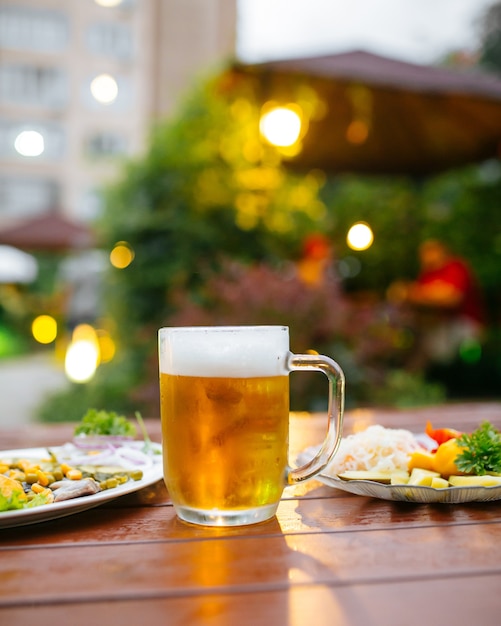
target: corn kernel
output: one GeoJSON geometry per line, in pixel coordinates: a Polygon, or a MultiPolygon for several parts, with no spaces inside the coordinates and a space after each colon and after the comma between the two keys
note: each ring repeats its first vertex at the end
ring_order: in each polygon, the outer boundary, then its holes
{"type": "Polygon", "coordinates": [[[64,475],[66,475],[67,472],[73,468],[69,465],[65,463],[61,463],[60,468],[64,475]]]}
{"type": "Polygon", "coordinates": [[[36,471],[38,479],[37,482],[44,487],[48,486],[49,482],[48,478],[46,473],[39,469],[36,470],[36,471]]]}
{"type": "Polygon", "coordinates": [[[66,473],[66,477],[71,480],[80,480],[82,477],[82,473],[80,470],[72,468],[73,469],[69,469],[66,473]]]}

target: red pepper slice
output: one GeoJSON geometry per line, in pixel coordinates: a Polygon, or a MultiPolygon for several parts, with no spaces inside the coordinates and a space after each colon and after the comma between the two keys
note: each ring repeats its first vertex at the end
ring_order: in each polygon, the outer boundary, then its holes
{"type": "Polygon", "coordinates": [[[462,433],[456,429],[448,428],[433,429],[431,421],[427,421],[425,432],[426,434],[440,445],[445,442],[453,438],[459,437],[462,433]]]}

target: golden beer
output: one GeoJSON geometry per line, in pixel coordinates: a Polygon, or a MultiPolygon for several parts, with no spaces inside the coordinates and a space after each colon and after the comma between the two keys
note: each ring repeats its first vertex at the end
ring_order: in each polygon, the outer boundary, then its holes
{"type": "Polygon", "coordinates": [[[302,482],[317,475],[327,464],[341,439],[344,392],[344,377],[340,368],[331,358],[320,355],[294,355],[289,350],[289,329],[285,326],[224,326],[220,327],[167,327],[159,330],[159,359],[164,479],[178,517],[187,522],[212,526],[230,526],[255,523],[270,519],[275,515],[285,485],[302,482]],[[301,467],[291,468],[288,463],[289,415],[289,372],[304,370],[323,371],[329,380],[328,430],[324,443],[314,459],[301,467]]]}
{"type": "Polygon", "coordinates": [[[165,482],[172,498],[180,507],[210,512],[216,509],[221,512],[242,509],[253,509],[276,504],[279,500],[286,481],[285,476],[288,460],[289,380],[287,375],[245,378],[228,378],[173,375],[161,373],[160,383],[165,482]]]}

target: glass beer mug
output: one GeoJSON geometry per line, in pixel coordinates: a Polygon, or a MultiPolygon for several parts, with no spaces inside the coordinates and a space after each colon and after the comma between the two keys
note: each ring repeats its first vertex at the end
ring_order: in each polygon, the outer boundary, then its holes
{"type": "Polygon", "coordinates": [[[310,479],[320,473],[334,455],[341,440],[344,403],[344,375],[338,364],[330,358],[322,355],[297,355],[290,352],[288,326],[218,326],[212,327],[167,327],[159,330],[159,362],[164,479],[178,517],[187,522],[212,526],[230,526],[256,523],[274,517],[285,486],[310,479]],[[294,469],[288,463],[289,396],[289,373],[296,370],[323,371],[329,383],[328,427],[326,437],[316,457],[305,465],[294,469]]]}

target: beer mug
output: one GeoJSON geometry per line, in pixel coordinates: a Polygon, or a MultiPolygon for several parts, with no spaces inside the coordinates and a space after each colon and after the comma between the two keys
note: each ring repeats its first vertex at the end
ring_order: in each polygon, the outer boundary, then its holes
{"type": "Polygon", "coordinates": [[[310,479],[320,473],[334,455],[341,440],[344,404],[344,375],[339,365],[328,356],[291,354],[289,347],[289,329],[285,326],[218,326],[212,327],[167,327],[159,330],[159,362],[164,480],[178,517],[186,522],[211,526],[234,526],[261,522],[274,516],[285,486],[310,479]],[[296,370],[322,371],[327,377],[329,386],[328,425],[326,437],[316,457],[300,468],[290,468],[288,461],[289,402],[289,373],[296,370]]]}

